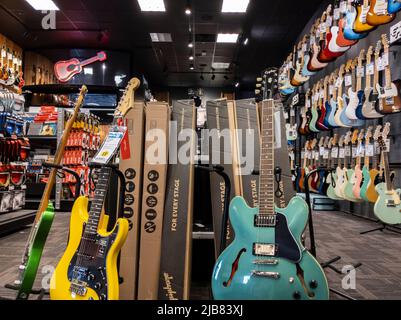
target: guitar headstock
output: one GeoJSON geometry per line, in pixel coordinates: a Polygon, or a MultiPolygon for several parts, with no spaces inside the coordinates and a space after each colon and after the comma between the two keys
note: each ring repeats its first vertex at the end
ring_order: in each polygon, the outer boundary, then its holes
{"type": "Polygon", "coordinates": [[[321,137],[318,144],[319,147],[323,147],[325,142],[325,137],[321,137]]]}
{"type": "Polygon", "coordinates": [[[338,133],[337,135],[336,133],[333,137],[332,142],[332,146],[336,146],[338,144],[339,140],[338,136],[339,137],[338,133]]]}
{"type": "Polygon", "coordinates": [[[382,34],[381,39],[382,44],[384,51],[384,52],[388,53],[389,51],[389,43],[388,39],[387,34],[382,34]]]}
{"type": "Polygon", "coordinates": [[[327,144],[327,148],[329,149],[333,149],[332,148],[334,144],[333,145],[334,137],[330,137],[332,138],[329,138],[329,140],[327,144]]]}
{"type": "Polygon", "coordinates": [[[353,145],[357,143],[359,136],[359,129],[354,129],[353,134],[352,132],[351,142],[353,145]]]}
{"type": "Polygon", "coordinates": [[[379,145],[382,152],[385,152],[387,149],[386,143],[388,136],[390,132],[391,125],[388,121],[388,123],[386,123],[384,127],[378,140],[379,145]]]}
{"type": "Polygon", "coordinates": [[[345,142],[345,138],[347,138],[343,135],[341,135],[340,140],[339,138],[338,144],[340,148],[344,147],[345,142]]]}
{"type": "Polygon", "coordinates": [[[315,149],[318,143],[317,139],[316,138],[312,140],[310,144],[310,148],[311,150],[315,149]]]}
{"type": "Polygon", "coordinates": [[[358,144],[362,144],[365,136],[365,129],[361,129],[358,136],[358,144]]]}
{"type": "Polygon", "coordinates": [[[365,143],[366,145],[370,144],[370,140],[372,139],[373,135],[373,126],[370,126],[367,130],[365,136],[365,143]]]}
{"type": "Polygon", "coordinates": [[[377,61],[380,56],[380,54],[382,47],[382,42],[383,41],[379,40],[376,45],[375,51],[374,56],[375,54],[375,60],[377,61]]]}
{"type": "Polygon", "coordinates": [[[360,52],[359,56],[358,57],[357,64],[358,62],[358,67],[362,67],[363,66],[363,62],[365,58],[365,49],[362,49],[360,52]]]}
{"type": "Polygon", "coordinates": [[[133,108],[133,103],[132,99],[135,92],[139,87],[140,85],[140,80],[136,78],[132,78],[129,82],[126,88],[122,97],[121,98],[117,108],[116,109],[114,114],[114,118],[123,117],[133,108]]]}
{"type": "Polygon", "coordinates": [[[366,61],[368,65],[372,62],[372,56],[374,52],[374,49],[372,45],[368,48],[366,55],[366,61]]]}
{"type": "Polygon", "coordinates": [[[350,73],[353,65],[353,60],[349,59],[351,60],[348,60],[345,66],[345,71],[346,73],[350,73]]]}
{"type": "Polygon", "coordinates": [[[350,144],[352,140],[351,141],[352,135],[352,131],[349,131],[345,136],[344,141],[344,145],[348,145],[350,144]]]}
{"type": "Polygon", "coordinates": [[[308,151],[310,148],[310,142],[308,139],[305,143],[305,147],[304,145],[305,151],[308,151]]]}
{"type": "Polygon", "coordinates": [[[383,125],[378,125],[376,128],[374,133],[373,136],[374,141],[378,141],[379,138],[381,134],[382,126],[383,125]]]}
{"type": "Polygon", "coordinates": [[[270,68],[265,70],[263,75],[264,81],[264,99],[273,99],[275,94],[277,93],[278,85],[278,72],[277,68],[270,68]]]}
{"type": "Polygon", "coordinates": [[[359,57],[356,57],[352,62],[351,66],[351,70],[355,70],[356,69],[358,65],[359,57]]]}
{"type": "Polygon", "coordinates": [[[330,141],[332,141],[333,138],[329,137],[331,136],[326,136],[326,137],[324,141],[324,147],[327,148],[328,148],[330,141]]]}

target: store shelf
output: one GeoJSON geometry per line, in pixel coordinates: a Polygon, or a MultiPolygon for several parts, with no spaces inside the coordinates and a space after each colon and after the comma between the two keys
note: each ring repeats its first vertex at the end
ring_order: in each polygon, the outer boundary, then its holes
{"type": "MultiPolygon", "coordinates": [[[[32,93],[51,94],[58,94],[79,93],[80,91],[81,85],[73,85],[61,84],[63,85],[55,84],[50,84],[48,85],[32,85],[24,86],[22,91],[28,91],[32,93]]],[[[92,94],[98,94],[96,93],[105,94],[118,94],[120,90],[124,90],[125,89],[113,86],[105,86],[87,85],[88,91],[92,94]]]]}
{"type": "Polygon", "coordinates": [[[57,141],[57,136],[27,136],[28,139],[33,140],[52,140],[57,141]]]}
{"type": "Polygon", "coordinates": [[[35,219],[36,211],[30,210],[21,210],[13,212],[5,213],[0,214],[0,235],[6,234],[23,227],[33,223],[35,219]]]}

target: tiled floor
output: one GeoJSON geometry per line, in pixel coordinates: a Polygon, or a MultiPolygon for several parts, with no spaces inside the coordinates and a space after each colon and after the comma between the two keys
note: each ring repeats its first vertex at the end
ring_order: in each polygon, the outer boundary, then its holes
{"type": "MultiPolygon", "coordinates": [[[[401,235],[386,231],[363,235],[358,234],[362,231],[373,228],[378,225],[373,223],[341,213],[333,212],[319,212],[314,215],[315,228],[317,244],[318,258],[322,262],[338,256],[343,258],[334,265],[341,270],[345,266],[361,262],[362,266],[356,270],[356,290],[343,291],[342,286],[342,280],[345,275],[340,275],[329,269],[325,269],[331,287],[344,292],[358,299],[401,299],[401,235]]],[[[13,293],[3,288],[4,284],[13,282],[16,276],[16,271],[28,234],[29,228],[16,233],[0,238],[0,296],[13,297],[13,293]]],[[[64,250],[67,239],[69,220],[69,214],[58,213],[47,242],[36,282],[38,286],[49,281],[49,275],[64,250]]],[[[193,299],[209,299],[209,289],[206,284],[201,285],[197,284],[193,291],[193,299]]],[[[332,294],[331,299],[341,299],[336,295],[332,294]]]]}

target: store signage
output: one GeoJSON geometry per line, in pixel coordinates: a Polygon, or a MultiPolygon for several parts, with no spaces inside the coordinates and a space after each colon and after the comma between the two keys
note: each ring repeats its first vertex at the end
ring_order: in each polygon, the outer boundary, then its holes
{"type": "Polygon", "coordinates": [[[83,61],[80,61],[76,58],[71,59],[66,61],[60,61],[55,64],[54,68],[55,74],[58,80],[62,82],[66,82],[72,79],[75,75],[79,74],[83,71],[83,67],[98,61],[106,61],[107,57],[106,53],[102,51],[96,54],[96,56],[83,61]]]}

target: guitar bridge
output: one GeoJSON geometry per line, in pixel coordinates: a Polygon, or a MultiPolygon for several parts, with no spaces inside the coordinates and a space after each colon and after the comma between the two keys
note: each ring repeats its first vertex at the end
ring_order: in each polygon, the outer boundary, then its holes
{"type": "Polygon", "coordinates": [[[255,260],[254,259],[253,264],[258,265],[278,265],[279,263],[277,259],[268,259],[264,260],[255,260]]]}
{"type": "Polygon", "coordinates": [[[252,273],[253,276],[260,277],[268,278],[277,280],[278,279],[280,278],[280,274],[276,272],[269,272],[259,271],[253,270],[252,273]]]}
{"type": "Polygon", "coordinates": [[[80,296],[85,296],[85,295],[87,292],[87,284],[86,282],[78,281],[74,280],[76,281],[71,282],[70,289],[69,289],[71,293],[80,296]]]}

